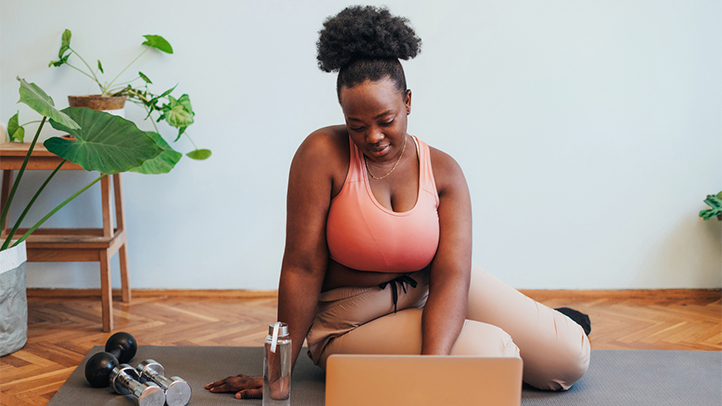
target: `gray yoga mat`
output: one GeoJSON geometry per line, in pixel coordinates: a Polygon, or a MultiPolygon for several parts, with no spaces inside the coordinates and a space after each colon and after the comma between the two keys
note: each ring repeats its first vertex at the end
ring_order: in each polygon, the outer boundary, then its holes
{"type": "MultiPolygon", "coordinates": [[[[596,350],[592,352],[590,370],[567,392],[544,392],[525,386],[522,393],[522,405],[566,406],[619,405],[688,405],[701,406],[722,404],[722,353],[705,351],[626,351],[596,350]]],[[[165,366],[167,376],[177,375],[188,381],[193,391],[189,405],[261,405],[261,400],[236,400],[232,394],[212,394],[204,388],[205,384],[237,373],[260,374],[262,369],[262,349],[258,347],[174,347],[140,346],[135,357],[130,363],[134,365],[150,357],[165,366]]],[[[93,354],[102,351],[102,347],[96,345],[51,400],[49,406],[74,405],[109,405],[128,406],[133,404],[130,400],[116,395],[108,388],[92,388],[84,379],[85,361],[93,354]]],[[[299,406],[315,406],[324,404],[324,374],[303,353],[298,360],[292,383],[292,404],[299,406]]]]}

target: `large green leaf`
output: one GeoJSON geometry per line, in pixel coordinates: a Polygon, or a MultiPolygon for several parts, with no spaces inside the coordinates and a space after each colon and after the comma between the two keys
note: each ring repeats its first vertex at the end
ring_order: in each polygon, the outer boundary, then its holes
{"type": "Polygon", "coordinates": [[[170,172],[182,157],[182,154],[172,149],[166,141],[158,134],[154,132],[146,132],[146,134],[154,140],[157,145],[163,149],[163,152],[158,155],[153,159],[145,161],[140,167],[132,168],[128,171],[146,174],[162,174],[170,172]]]}
{"type": "Polygon", "coordinates": [[[163,37],[156,35],[143,35],[147,40],[141,44],[146,45],[160,50],[161,51],[169,54],[173,54],[173,50],[170,44],[163,37]]]}
{"type": "Polygon", "coordinates": [[[49,118],[71,129],[77,129],[81,127],[66,114],[56,109],[52,98],[45,93],[42,89],[33,83],[28,83],[23,79],[17,76],[17,80],[21,82],[19,90],[20,98],[19,102],[24,103],[40,114],[49,118]]]}
{"type": "Polygon", "coordinates": [[[24,128],[19,125],[19,112],[10,118],[7,129],[9,137],[9,139],[11,142],[16,139],[20,142],[24,142],[24,128]]]}
{"type": "Polygon", "coordinates": [[[58,137],[50,138],[43,143],[47,149],[60,157],[77,164],[89,171],[98,171],[105,174],[120,173],[139,166],[147,160],[154,158],[163,151],[145,132],[138,129],[134,123],[123,118],[100,111],[96,111],[83,107],[68,107],[62,111],[80,124],[81,129],[71,129],[52,119],[49,123],[57,130],[67,132],[78,140],[70,140],[58,137]]]}

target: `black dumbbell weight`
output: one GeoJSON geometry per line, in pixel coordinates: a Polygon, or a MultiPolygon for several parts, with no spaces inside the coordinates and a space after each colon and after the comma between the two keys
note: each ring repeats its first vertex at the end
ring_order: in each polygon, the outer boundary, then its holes
{"type": "Polygon", "coordinates": [[[135,339],[131,334],[124,332],[120,332],[111,336],[107,341],[105,347],[105,351],[94,355],[86,362],[85,369],[85,375],[88,382],[95,387],[106,387],[110,384],[109,379],[111,371],[121,363],[127,363],[134,357],[137,351],[137,343],[135,339]]]}
{"type": "Polygon", "coordinates": [[[94,355],[85,363],[85,375],[88,382],[95,387],[103,387],[112,386],[115,392],[122,395],[132,395],[136,403],[141,406],[163,406],[165,399],[165,395],[162,389],[154,384],[140,383],[137,371],[129,365],[125,364],[135,356],[137,349],[137,344],[133,336],[124,332],[119,332],[109,338],[105,347],[106,352],[102,352],[94,355]]]}

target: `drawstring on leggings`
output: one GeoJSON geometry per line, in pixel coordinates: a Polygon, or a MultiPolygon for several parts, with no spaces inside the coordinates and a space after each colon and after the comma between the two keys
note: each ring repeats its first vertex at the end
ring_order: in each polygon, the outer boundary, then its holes
{"type": "Polygon", "coordinates": [[[389,283],[392,291],[392,298],[394,305],[394,313],[398,312],[397,311],[398,291],[396,284],[400,285],[404,292],[407,293],[404,283],[410,284],[412,288],[416,288],[417,284],[417,281],[407,275],[402,275],[390,281],[380,284],[379,287],[383,290],[389,283]]]}

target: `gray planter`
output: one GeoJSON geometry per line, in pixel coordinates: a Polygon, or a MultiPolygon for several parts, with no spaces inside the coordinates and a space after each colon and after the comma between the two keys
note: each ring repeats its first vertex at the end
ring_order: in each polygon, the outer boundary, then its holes
{"type": "Polygon", "coordinates": [[[0,356],[5,356],[21,349],[27,341],[27,308],[25,264],[27,259],[25,241],[17,246],[0,252],[0,356]]]}

